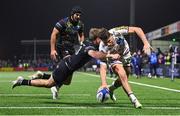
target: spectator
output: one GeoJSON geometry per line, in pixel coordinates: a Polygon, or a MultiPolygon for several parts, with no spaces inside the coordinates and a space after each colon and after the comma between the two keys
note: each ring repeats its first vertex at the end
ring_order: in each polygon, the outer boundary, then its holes
{"type": "Polygon", "coordinates": [[[157,75],[157,71],[158,63],[158,58],[156,53],[154,52],[156,51],[152,51],[149,57],[150,71],[149,75],[147,76],[151,78],[152,78],[153,75],[156,79],[157,75]]]}

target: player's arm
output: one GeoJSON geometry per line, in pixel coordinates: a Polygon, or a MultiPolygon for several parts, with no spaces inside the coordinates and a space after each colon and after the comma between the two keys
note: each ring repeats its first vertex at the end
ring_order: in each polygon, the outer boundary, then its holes
{"type": "Polygon", "coordinates": [[[84,24],[82,24],[81,27],[78,32],[78,36],[80,45],[82,45],[84,40],[85,40],[84,31],[84,24]]]}
{"type": "Polygon", "coordinates": [[[120,36],[129,34],[128,33],[129,27],[127,26],[120,26],[113,28],[109,30],[109,33],[117,37],[120,36]]]}
{"type": "Polygon", "coordinates": [[[84,40],[85,40],[85,38],[84,33],[82,33],[78,34],[78,36],[80,45],[82,45],[84,40]]]}
{"type": "Polygon", "coordinates": [[[107,68],[107,64],[104,62],[100,62],[100,70],[101,84],[102,89],[103,88],[107,88],[106,76],[107,68]]]}
{"type": "Polygon", "coordinates": [[[50,55],[52,59],[56,61],[57,60],[56,56],[58,55],[56,49],[56,40],[59,33],[59,31],[55,28],[54,28],[51,34],[50,44],[51,46],[51,54],[50,55]]]}
{"type": "Polygon", "coordinates": [[[103,52],[93,50],[89,50],[88,53],[91,57],[98,59],[110,58],[114,59],[118,59],[121,57],[119,56],[121,55],[117,54],[103,53],[103,52]]]}
{"type": "MultiPolygon", "coordinates": [[[[89,50],[88,53],[91,57],[98,59],[110,58],[115,59],[119,59],[120,57],[120,55],[118,54],[112,54],[108,53],[110,52],[106,53],[99,51],[89,50]]],[[[100,65],[100,71],[101,83],[101,87],[106,88],[107,88],[106,76],[107,68],[107,64],[103,62],[101,62],[100,65]]]]}
{"type": "Polygon", "coordinates": [[[142,41],[144,45],[143,49],[146,54],[150,54],[150,49],[152,48],[147,40],[147,39],[143,31],[140,27],[129,27],[129,31],[127,32],[132,33],[136,33],[142,41]]]}
{"type": "MultiPolygon", "coordinates": [[[[100,71],[101,85],[102,88],[108,88],[107,85],[106,77],[107,75],[106,76],[107,70],[107,66],[106,62],[107,58],[103,58],[102,60],[101,58],[100,65],[100,71]]],[[[105,46],[103,42],[101,41],[99,45],[99,51],[103,52],[104,53],[109,53],[111,52],[106,52],[106,50],[104,46],[105,46]]]]}

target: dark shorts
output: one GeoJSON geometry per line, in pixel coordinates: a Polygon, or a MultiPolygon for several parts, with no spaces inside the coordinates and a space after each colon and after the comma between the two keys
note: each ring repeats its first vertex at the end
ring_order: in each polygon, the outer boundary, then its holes
{"type": "Polygon", "coordinates": [[[61,86],[63,84],[63,80],[64,82],[68,77],[68,76],[72,75],[73,71],[69,70],[69,69],[66,65],[64,61],[65,60],[61,60],[59,64],[58,62],[58,64],[55,70],[54,70],[52,74],[53,74],[53,78],[57,86],[61,86]]]}

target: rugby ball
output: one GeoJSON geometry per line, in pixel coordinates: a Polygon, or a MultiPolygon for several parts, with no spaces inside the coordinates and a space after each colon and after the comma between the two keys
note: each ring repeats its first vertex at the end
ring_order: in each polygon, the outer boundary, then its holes
{"type": "Polygon", "coordinates": [[[109,91],[107,88],[99,88],[97,92],[96,99],[97,97],[97,101],[102,103],[106,101],[110,98],[109,91]]]}

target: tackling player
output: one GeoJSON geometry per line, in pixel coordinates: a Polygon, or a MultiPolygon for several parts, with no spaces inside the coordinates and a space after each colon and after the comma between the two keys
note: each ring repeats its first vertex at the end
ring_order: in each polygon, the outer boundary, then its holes
{"type": "Polygon", "coordinates": [[[27,80],[25,79],[21,76],[18,77],[17,80],[13,81],[13,85],[12,88],[19,86],[25,85],[27,86],[44,87],[49,88],[53,86],[58,86],[58,87],[62,86],[64,81],[67,80],[68,77],[73,74],[73,72],[80,68],[89,61],[93,58],[98,58],[96,59],[103,58],[108,58],[117,59],[119,58],[119,54],[109,54],[98,51],[96,51],[101,40],[99,38],[95,37],[96,38],[91,38],[91,40],[92,42],[85,41],[81,49],[80,49],[78,54],[75,54],[67,57],[61,60],[58,64],[56,68],[52,73],[50,78],[48,79],[43,79],[27,80]]]}

